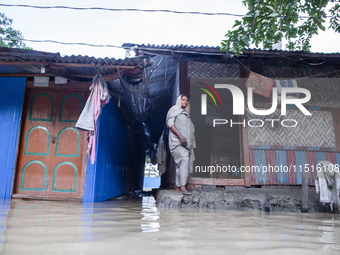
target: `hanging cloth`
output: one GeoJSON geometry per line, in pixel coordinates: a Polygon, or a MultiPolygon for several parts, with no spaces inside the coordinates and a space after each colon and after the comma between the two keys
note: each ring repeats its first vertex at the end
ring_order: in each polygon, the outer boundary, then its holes
{"type": "Polygon", "coordinates": [[[164,130],[160,138],[159,139],[157,151],[157,160],[159,172],[159,175],[162,176],[166,170],[167,150],[166,152],[166,142],[164,139],[164,130]]]}
{"type": "Polygon", "coordinates": [[[97,131],[97,121],[99,116],[101,112],[102,107],[109,102],[110,98],[108,87],[105,81],[101,75],[97,74],[93,79],[92,84],[90,87],[91,93],[79,118],[75,126],[79,129],[88,131],[88,148],[87,152],[91,160],[91,163],[94,164],[95,160],[96,153],[97,131]]]}
{"type": "MultiPolygon", "coordinates": [[[[275,87],[277,88],[278,98],[279,103],[281,100],[281,92],[282,88],[298,88],[297,81],[294,79],[290,79],[292,80],[275,80],[274,87],[275,87]]],[[[298,98],[299,97],[299,93],[292,92],[290,93],[286,93],[287,96],[286,97],[290,99],[298,98]]]]}
{"type": "Polygon", "coordinates": [[[324,203],[328,203],[332,206],[334,205],[339,207],[340,210],[340,173],[336,167],[332,162],[328,161],[321,161],[316,165],[321,169],[318,169],[317,174],[315,181],[316,193],[320,193],[320,202],[324,203]]]}
{"type": "Polygon", "coordinates": [[[261,95],[268,98],[270,95],[274,84],[274,80],[270,78],[263,76],[254,72],[250,71],[249,74],[248,78],[246,82],[246,86],[249,88],[252,87],[254,93],[261,95]]]}

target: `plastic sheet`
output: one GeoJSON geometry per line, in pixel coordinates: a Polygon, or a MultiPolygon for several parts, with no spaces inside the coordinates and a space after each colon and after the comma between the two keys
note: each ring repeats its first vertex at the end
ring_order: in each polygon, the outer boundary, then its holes
{"type": "Polygon", "coordinates": [[[130,165],[130,172],[128,175],[129,190],[142,189],[145,159],[146,156],[152,157],[155,153],[155,144],[157,144],[165,125],[165,119],[167,112],[172,105],[172,96],[175,83],[179,60],[173,56],[160,55],[152,58],[153,62],[152,66],[147,68],[141,73],[130,76],[121,76],[120,80],[108,82],[110,92],[128,126],[129,132],[129,142],[131,145],[131,149],[128,155],[128,159],[132,159],[130,165]]]}

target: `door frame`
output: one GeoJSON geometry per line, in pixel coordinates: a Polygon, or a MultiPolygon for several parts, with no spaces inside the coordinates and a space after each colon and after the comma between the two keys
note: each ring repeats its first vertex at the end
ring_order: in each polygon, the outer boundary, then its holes
{"type": "MultiPolygon", "coordinates": [[[[23,102],[22,113],[20,124],[18,142],[18,147],[16,155],[15,164],[15,168],[13,181],[12,192],[12,198],[26,198],[42,200],[57,200],[82,201],[84,194],[86,178],[88,157],[87,154],[87,149],[88,145],[87,134],[84,135],[82,139],[83,145],[80,149],[82,152],[82,157],[81,161],[82,167],[82,172],[80,178],[81,182],[79,184],[78,188],[81,192],[79,198],[65,197],[35,196],[26,195],[20,194],[15,194],[18,185],[17,177],[18,179],[18,167],[21,147],[23,143],[22,144],[24,123],[29,113],[27,109],[27,105],[28,97],[30,91],[39,91],[44,92],[48,91],[53,92],[63,91],[64,92],[85,93],[85,104],[90,93],[89,86],[92,84],[88,82],[70,82],[67,88],[63,87],[59,87],[55,86],[54,82],[50,80],[49,87],[33,87],[33,81],[26,81],[25,93],[23,102]]],[[[78,130],[81,132],[86,132],[82,131],[78,130]]]]}

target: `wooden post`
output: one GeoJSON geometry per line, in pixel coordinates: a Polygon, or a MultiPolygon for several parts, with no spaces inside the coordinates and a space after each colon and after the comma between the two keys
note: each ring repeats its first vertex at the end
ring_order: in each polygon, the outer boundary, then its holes
{"type": "Polygon", "coordinates": [[[180,93],[183,94],[184,94],[190,97],[190,78],[188,78],[188,61],[181,60],[180,71],[180,93]]]}
{"type": "MultiPolygon", "coordinates": [[[[246,125],[242,127],[241,126],[241,131],[243,131],[239,134],[242,136],[241,143],[241,149],[243,158],[242,163],[243,166],[250,166],[249,153],[248,131],[248,126],[246,125]]],[[[244,172],[243,177],[245,181],[245,186],[247,187],[251,187],[251,173],[249,172],[244,172]]],[[[244,102],[244,106],[246,110],[245,113],[241,119],[247,123],[248,119],[247,118],[247,106],[246,102],[244,102]]],[[[246,78],[247,76],[246,71],[244,68],[240,68],[240,77],[242,78],[246,78]]],[[[246,85],[241,87],[244,95],[247,95],[246,85]]],[[[250,70],[251,66],[250,60],[248,60],[243,64],[248,65],[248,70],[249,68],[250,70]]]]}
{"type": "Polygon", "coordinates": [[[301,212],[304,213],[308,213],[308,183],[309,171],[305,171],[305,169],[303,170],[302,191],[302,208],[301,212]]]}

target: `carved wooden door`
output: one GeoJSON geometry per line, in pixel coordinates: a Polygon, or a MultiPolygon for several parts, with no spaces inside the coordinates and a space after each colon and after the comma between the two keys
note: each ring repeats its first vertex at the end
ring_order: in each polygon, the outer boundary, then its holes
{"type": "Polygon", "coordinates": [[[49,90],[31,89],[28,93],[24,110],[25,111],[20,141],[14,193],[19,196],[74,198],[83,198],[85,175],[82,166],[87,161],[83,159],[84,149],[86,142],[85,132],[81,132],[75,128],[75,124],[84,106],[85,92],[53,91],[49,90]]]}

